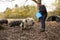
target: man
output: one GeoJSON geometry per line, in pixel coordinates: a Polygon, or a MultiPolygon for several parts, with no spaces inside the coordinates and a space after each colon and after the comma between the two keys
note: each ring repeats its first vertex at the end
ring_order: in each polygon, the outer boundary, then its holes
{"type": "Polygon", "coordinates": [[[43,16],[38,19],[41,20],[42,28],[41,32],[44,32],[45,30],[45,21],[47,17],[47,11],[45,5],[43,5],[41,4],[41,0],[32,0],[37,3],[38,9],[38,13],[39,11],[42,15],[43,16]]]}

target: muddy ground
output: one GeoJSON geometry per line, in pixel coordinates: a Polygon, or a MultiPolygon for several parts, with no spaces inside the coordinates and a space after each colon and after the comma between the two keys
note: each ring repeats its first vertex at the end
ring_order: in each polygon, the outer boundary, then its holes
{"type": "Polygon", "coordinates": [[[22,31],[20,27],[16,27],[10,28],[12,27],[6,27],[6,29],[2,30],[4,29],[0,30],[0,40],[60,40],[60,22],[46,22],[46,31],[44,32],[40,32],[41,27],[41,23],[35,23],[34,27],[33,25],[31,29],[23,30],[22,31]]]}

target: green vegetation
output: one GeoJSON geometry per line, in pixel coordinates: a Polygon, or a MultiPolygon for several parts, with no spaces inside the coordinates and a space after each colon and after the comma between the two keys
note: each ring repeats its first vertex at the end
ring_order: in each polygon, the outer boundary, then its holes
{"type": "MultiPolygon", "coordinates": [[[[31,6],[27,5],[27,6],[18,7],[18,5],[15,5],[15,7],[13,9],[7,8],[6,9],[3,13],[4,14],[0,14],[0,18],[13,18],[17,19],[20,18],[18,19],[22,18],[31,17],[35,19],[36,20],[37,19],[36,16],[35,16],[37,11],[37,7],[36,6],[32,6],[31,4],[31,6]]],[[[48,17],[53,15],[60,16],[60,0],[57,1],[59,2],[52,4],[56,6],[56,10],[52,12],[48,12],[48,17]]]]}
{"type": "Polygon", "coordinates": [[[15,19],[20,18],[33,17],[35,19],[36,19],[35,15],[37,11],[37,7],[36,6],[32,6],[26,5],[28,6],[19,7],[16,5],[15,4],[15,8],[12,9],[8,8],[5,10],[3,14],[5,15],[1,15],[5,17],[3,18],[17,18],[15,19]]]}

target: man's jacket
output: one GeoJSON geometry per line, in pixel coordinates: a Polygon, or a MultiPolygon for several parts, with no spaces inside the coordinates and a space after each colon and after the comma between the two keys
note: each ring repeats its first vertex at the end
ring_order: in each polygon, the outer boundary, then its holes
{"type": "Polygon", "coordinates": [[[43,5],[38,5],[39,12],[42,12],[42,15],[46,15],[47,17],[47,11],[45,6],[43,5]]]}

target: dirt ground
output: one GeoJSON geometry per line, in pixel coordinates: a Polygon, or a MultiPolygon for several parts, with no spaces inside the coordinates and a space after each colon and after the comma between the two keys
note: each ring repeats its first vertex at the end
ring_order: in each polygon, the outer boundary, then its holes
{"type": "Polygon", "coordinates": [[[23,30],[22,31],[20,27],[16,27],[10,28],[12,27],[7,27],[6,29],[2,30],[0,30],[0,40],[60,40],[60,22],[46,22],[46,31],[44,32],[40,32],[41,27],[41,23],[35,23],[34,27],[33,25],[31,29],[23,30]]]}

